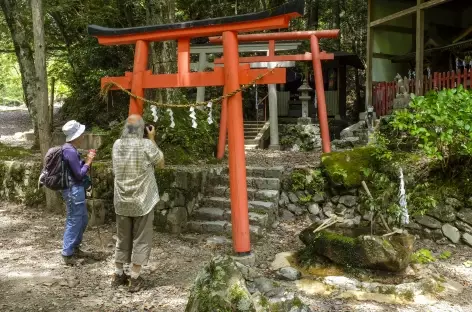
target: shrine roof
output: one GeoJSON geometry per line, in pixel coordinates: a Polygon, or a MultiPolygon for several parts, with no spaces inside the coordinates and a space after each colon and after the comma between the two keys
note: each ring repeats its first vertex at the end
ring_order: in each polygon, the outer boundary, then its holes
{"type": "Polygon", "coordinates": [[[141,34],[158,31],[174,30],[198,27],[203,27],[207,26],[228,24],[254,21],[282,15],[292,14],[295,16],[304,15],[305,0],[294,0],[272,9],[260,12],[240,15],[216,18],[178,23],[158,25],[141,26],[137,27],[121,28],[109,28],[96,25],[88,25],[88,31],[89,35],[96,36],[116,36],[136,34],[141,34]]]}

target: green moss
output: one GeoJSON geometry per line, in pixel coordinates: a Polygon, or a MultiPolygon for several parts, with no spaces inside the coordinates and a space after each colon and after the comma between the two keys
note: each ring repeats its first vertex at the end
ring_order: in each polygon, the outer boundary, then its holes
{"type": "Polygon", "coordinates": [[[304,305],[302,301],[297,297],[295,297],[292,302],[292,305],[299,308],[303,306],[304,305]]]}
{"type": "Polygon", "coordinates": [[[421,249],[413,254],[412,253],[411,261],[414,263],[425,264],[433,262],[437,261],[436,260],[432,254],[430,250],[426,249],[421,249]]]}
{"type": "Polygon", "coordinates": [[[313,170],[311,169],[297,169],[292,172],[289,183],[291,191],[295,192],[300,191],[306,191],[310,195],[300,198],[300,202],[306,203],[310,202],[315,194],[323,194],[326,187],[326,182],[320,169],[313,170]]]}
{"type": "Polygon", "coordinates": [[[159,191],[163,191],[171,189],[171,184],[175,181],[175,177],[174,175],[175,169],[169,168],[159,168],[155,170],[156,181],[159,187],[159,191]]]}
{"type": "Polygon", "coordinates": [[[325,173],[334,184],[343,186],[347,188],[352,188],[359,187],[364,177],[363,168],[371,168],[376,161],[373,155],[375,150],[371,147],[363,147],[343,152],[333,152],[322,156],[322,165],[325,173]]]}
{"type": "Polygon", "coordinates": [[[396,293],[395,287],[393,286],[388,286],[384,287],[381,287],[380,289],[380,293],[383,294],[390,294],[395,295],[396,293]]]}
{"type": "Polygon", "coordinates": [[[413,301],[414,299],[414,292],[411,290],[407,290],[403,292],[400,294],[400,298],[401,297],[408,301],[413,301]]]}
{"type": "Polygon", "coordinates": [[[34,156],[32,155],[35,155],[32,150],[28,150],[20,147],[14,147],[5,145],[1,143],[0,144],[0,159],[6,160],[21,159],[30,158],[34,156]]]}
{"type": "Polygon", "coordinates": [[[269,306],[269,300],[264,296],[262,295],[261,294],[259,300],[261,301],[259,302],[262,307],[264,308],[268,308],[269,306]]]}
{"type": "Polygon", "coordinates": [[[452,254],[451,253],[450,251],[445,251],[441,253],[439,257],[439,259],[444,260],[446,260],[450,258],[452,254]]]}

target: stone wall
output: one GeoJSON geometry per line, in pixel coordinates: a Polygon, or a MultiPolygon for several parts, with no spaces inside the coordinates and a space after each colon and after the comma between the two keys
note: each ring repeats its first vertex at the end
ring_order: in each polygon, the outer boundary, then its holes
{"type": "MultiPolygon", "coordinates": [[[[155,210],[155,223],[157,230],[175,233],[179,233],[184,230],[189,216],[197,206],[206,188],[209,187],[210,177],[221,174],[224,168],[174,167],[167,167],[163,169],[156,169],[156,178],[161,199],[155,210]]],[[[16,161],[0,161],[0,168],[0,200],[25,204],[29,206],[39,206],[45,203],[44,190],[38,189],[37,185],[42,163],[33,161],[28,162],[16,161]]],[[[96,162],[92,167],[91,173],[93,185],[92,191],[87,196],[87,203],[91,225],[102,224],[113,219],[115,215],[113,205],[113,174],[110,162],[96,162]]]]}
{"type": "MultiPolygon", "coordinates": [[[[287,220],[293,219],[297,216],[307,216],[312,221],[320,224],[325,220],[333,216],[342,217],[342,221],[333,227],[350,229],[355,228],[370,231],[370,213],[366,207],[361,196],[365,191],[361,188],[356,188],[341,190],[329,187],[322,191],[314,192],[312,188],[300,189],[294,192],[290,179],[293,175],[293,171],[286,171],[285,180],[280,198],[279,209],[281,218],[287,220]]],[[[431,209],[422,216],[411,217],[409,224],[405,227],[409,232],[423,238],[431,239],[439,244],[456,244],[463,243],[472,247],[472,197],[465,202],[451,197],[442,202],[438,202],[435,208],[431,209]]],[[[297,168],[297,172],[309,172],[317,168],[297,168]]],[[[312,179],[309,174],[306,174],[307,179],[312,179]]],[[[381,225],[377,223],[376,228],[380,229],[381,225]]]]}

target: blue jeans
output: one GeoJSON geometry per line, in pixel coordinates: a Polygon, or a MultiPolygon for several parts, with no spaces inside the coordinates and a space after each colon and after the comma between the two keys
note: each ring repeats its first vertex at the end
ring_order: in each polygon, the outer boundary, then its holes
{"type": "Polygon", "coordinates": [[[66,203],[67,214],[64,234],[62,256],[71,256],[80,244],[82,240],[84,232],[88,223],[88,213],[86,205],[85,190],[83,186],[79,185],[72,185],[67,189],[62,191],[63,198],[66,203]]]}

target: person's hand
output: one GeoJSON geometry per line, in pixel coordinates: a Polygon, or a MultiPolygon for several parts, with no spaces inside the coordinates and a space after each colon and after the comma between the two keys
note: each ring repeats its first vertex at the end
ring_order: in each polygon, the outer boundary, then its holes
{"type": "Polygon", "coordinates": [[[86,164],[90,166],[94,159],[96,155],[96,150],[92,149],[90,150],[89,151],[89,152],[87,156],[86,164]]]}
{"type": "Polygon", "coordinates": [[[156,132],[155,127],[151,125],[147,127],[147,134],[149,139],[153,140],[155,138],[156,132]]]}

